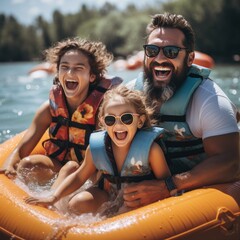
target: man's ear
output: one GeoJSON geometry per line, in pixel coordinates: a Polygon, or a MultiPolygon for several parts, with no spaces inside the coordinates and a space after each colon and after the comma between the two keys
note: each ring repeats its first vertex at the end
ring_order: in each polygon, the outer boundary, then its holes
{"type": "Polygon", "coordinates": [[[195,57],[195,53],[194,52],[190,52],[188,56],[188,59],[187,64],[189,68],[191,66],[193,62],[195,57]]]}
{"type": "Polygon", "coordinates": [[[142,128],[143,124],[144,125],[146,118],[146,116],[145,115],[141,115],[139,118],[138,123],[138,127],[139,129],[142,128]]]}

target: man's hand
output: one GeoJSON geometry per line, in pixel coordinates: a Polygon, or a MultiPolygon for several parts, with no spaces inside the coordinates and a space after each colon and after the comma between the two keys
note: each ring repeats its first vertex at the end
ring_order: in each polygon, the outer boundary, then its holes
{"type": "Polygon", "coordinates": [[[162,199],[170,197],[170,194],[163,180],[148,180],[137,183],[131,184],[127,186],[123,189],[123,197],[125,206],[132,208],[137,208],[143,206],[144,206],[162,199]]]}

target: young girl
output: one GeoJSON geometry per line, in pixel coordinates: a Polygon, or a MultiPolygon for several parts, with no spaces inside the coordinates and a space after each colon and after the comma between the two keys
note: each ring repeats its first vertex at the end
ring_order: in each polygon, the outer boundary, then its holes
{"type": "Polygon", "coordinates": [[[65,177],[77,169],[84,158],[86,147],[88,146],[90,134],[96,129],[96,121],[95,117],[105,92],[113,85],[119,82],[105,79],[104,75],[112,60],[112,54],[108,53],[104,44],[100,42],[94,42],[78,38],[72,38],[57,43],[52,47],[46,50],[46,60],[50,63],[56,66],[56,71],[55,83],[50,92],[49,100],[42,105],[36,113],[32,122],[25,135],[6,162],[4,168],[0,169],[0,173],[3,173],[10,178],[14,177],[18,173],[25,182],[30,182],[35,181],[38,183],[45,184],[50,180],[63,168],[55,184],[62,181],[65,177]],[[29,155],[37,144],[48,128],[50,137],[43,145],[46,151],[46,155],[29,155]]]}
{"type": "Polygon", "coordinates": [[[68,206],[70,212],[77,214],[88,212],[96,213],[100,206],[105,202],[113,199],[117,195],[112,196],[113,190],[121,188],[121,184],[127,182],[133,182],[156,178],[161,179],[168,177],[170,173],[162,150],[158,144],[153,141],[163,134],[163,129],[159,128],[151,128],[150,123],[149,116],[143,100],[139,92],[130,90],[122,85],[117,88],[110,90],[104,95],[104,99],[99,112],[99,118],[102,125],[106,130],[95,132],[90,135],[90,144],[86,151],[84,162],[78,170],[70,175],[58,186],[50,197],[42,198],[28,197],[25,202],[32,204],[41,204],[46,206],[55,203],[61,198],[73,192],[83,185],[90,176],[98,170],[101,172],[104,179],[104,185],[103,189],[95,186],[90,188],[86,191],[78,193],[70,199],[68,206]]]}

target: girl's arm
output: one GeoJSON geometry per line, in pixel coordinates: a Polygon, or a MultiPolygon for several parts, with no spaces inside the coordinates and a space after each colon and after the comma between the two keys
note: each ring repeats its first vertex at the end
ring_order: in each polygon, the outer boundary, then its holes
{"type": "Polygon", "coordinates": [[[89,146],[86,151],[85,158],[81,166],[74,172],[67,177],[55,190],[50,197],[42,198],[29,197],[25,199],[26,202],[30,204],[36,204],[45,205],[45,206],[53,204],[59,200],[61,198],[72,193],[81,187],[92,175],[96,170],[96,168],[94,164],[93,163],[91,152],[89,146]]]}
{"type": "Polygon", "coordinates": [[[149,154],[149,159],[150,165],[154,174],[157,179],[164,179],[169,176],[171,175],[170,171],[167,164],[164,154],[161,148],[158,144],[154,142],[151,147],[149,154]]]}
{"type": "Polygon", "coordinates": [[[43,103],[36,113],[30,126],[26,131],[25,135],[24,136],[12,153],[8,158],[5,163],[3,168],[1,170],[0,168],[0,173],[3,173],[9,177],[16,175],[16,166],[22,158],[26,157],[30,154],[41,138],[49,126],[51,122],[52,119],[49,106],[49,101],[45,101],[47,102],[43,103]]]}

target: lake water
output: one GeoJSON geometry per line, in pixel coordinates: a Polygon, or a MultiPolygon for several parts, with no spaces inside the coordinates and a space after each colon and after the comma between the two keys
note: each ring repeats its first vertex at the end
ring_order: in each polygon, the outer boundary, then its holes
{"type": "MultiPolygon", "coordinates": [[[[26,62],[22,63],[1,63],[0,66],[0,137],[0,143],[20,132],[26,129],[31,122],[36,110],[42,103],[48,99],[49,90],[52,84],[52,80],[53,76],[47,76],[40,78],[32,77],[28,75],[28,71],[39,63],[33,62],[26,62]]],[[[211,74],[211,78],[220,85],[228,96],[237,106],[240,110],[240,67],[237,65],[233,66],[221,65],[214,68],[211,74]]],[[[124,79],[124,81],[128,81],[136,77],[140,69],[132,71],[121,70],[117,70],[111,65],[108,70],[108,74],[118,76],[124,79]]]]}

